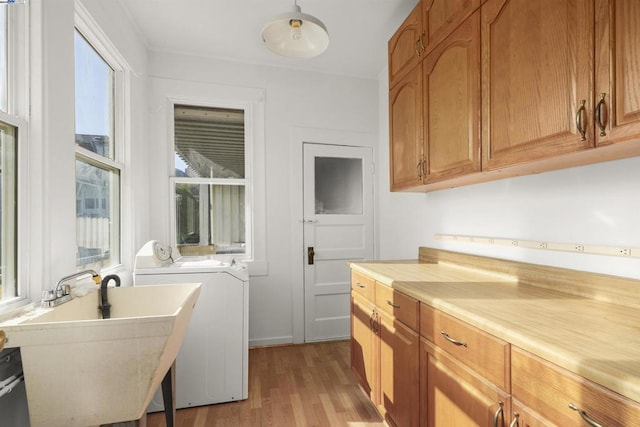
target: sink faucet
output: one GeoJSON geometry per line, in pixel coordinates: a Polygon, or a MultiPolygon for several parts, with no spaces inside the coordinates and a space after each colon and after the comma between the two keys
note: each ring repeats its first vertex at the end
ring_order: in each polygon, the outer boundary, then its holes
{"type": "Polygon", "coordinates": [[[100,284],[100,276],[95,270],[87,269],[61,278],[57,283],[55,289],[43,290],[41,306],[46,307],[53,307],[68,301],[72,298],[70,294],[70,286],[64,283],[70,280],[79,278],[84,276],[91,275],[96,284],[100,284]]]}
{"type": "Polygon", "coordinates": [[[101,304],[99,308],[102,314],[103,319],[110,319],[110,309],[111,305],[108,301],[108,297],[107,290],[108,284],[111,280],[115,280],[115,286],[118,287],[120,286],[120,280],[119,276],[115,275],[108,275],[102,280],[100,290],[100,298],[101,304]]]}

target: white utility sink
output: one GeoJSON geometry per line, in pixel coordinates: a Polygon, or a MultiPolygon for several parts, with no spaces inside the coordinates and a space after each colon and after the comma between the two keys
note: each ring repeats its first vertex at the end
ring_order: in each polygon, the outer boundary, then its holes
{"type": "Polygon", "coordinates": [[[99,292],[93,292],[52,308],[32,307],[21,311],[10,318],[0,318],[0,327],[7,335],[6,347],[21,347],[21,352],[31,426],[65,426],[89,426],[140,419],[159,385],[176,358],[200,291],[200,284],[108,288],[108,298],[111,305],[111,319],[102,319],[98,308],[99,292]]]}

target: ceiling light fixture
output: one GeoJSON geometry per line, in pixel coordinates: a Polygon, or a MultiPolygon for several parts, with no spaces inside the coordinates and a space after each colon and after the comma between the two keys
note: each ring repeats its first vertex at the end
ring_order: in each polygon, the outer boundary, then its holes
{"type": "Polygon", "coordinates": [[[297,4],[297,0],[294,0],[293,12],[280,14],[273,17],[263,26],[262,33],[262,38],[265,45],[268,49],[280,55],[289,57],[300,58],[311,58],[319,55],[325,51],[329,43],[329,38],[327,30],[324,24],[318,19],[311,15],[305,14],[301,12],[301,8],[297,4]]]}

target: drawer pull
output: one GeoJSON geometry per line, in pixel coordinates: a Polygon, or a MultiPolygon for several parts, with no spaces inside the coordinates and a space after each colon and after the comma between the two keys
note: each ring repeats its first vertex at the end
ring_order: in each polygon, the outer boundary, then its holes
{"type": "Polygon", "coordinates": [[[515,412],[513,413],[514,417],[512,421],[509,426],[510,427],[518,427],[519,425],[519,413],[517,412],[515,412]]]}
{"type": "Polygon", "coordinates": [[[364,285],[359,282],[358,283],[357,281],[356,286],[360,288],[364,288],[367,286],[365,285],[364,285]]]}
{"type": "Polygon", "coordinates": [[[602,427],[602,425],[597,422],[590,417],[588,415],[586,412],[578,407],[573,403],[569,403],[568,407],[573,410],[578,412],[582,418],[589,426],[594,427],[602,427]]]}
{"type": "Polygon", "coordinates": [[[441,333],[444,338],[451,343],[457,346],[460,346],[467,347],[467,343],[462,341],[457,340],[448,335],[446,331],[442,330],[441,333]]]}
{"type": "Polygon", "coordinates": [[[497,402],[499,406],[494,415],[493,420],[493,427],[498,427],[498,424],[499,420],[503,415],[503,408],[504,404],[501,400],[497,402]]]}
{"type": "Polygon", "coordinates": [[[394,304],[392,301],[388,300],[386,301],[388,305],[394,308],[400,308],[400,305],[398,304],[394,304]]]}

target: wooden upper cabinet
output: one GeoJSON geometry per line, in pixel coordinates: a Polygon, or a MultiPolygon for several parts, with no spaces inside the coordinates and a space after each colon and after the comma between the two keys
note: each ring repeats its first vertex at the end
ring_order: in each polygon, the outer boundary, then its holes
{"type": "Polygon", "coordinates": [[[430,183],[480,170],[480,13],[476,12],[434,49],[427,56],[423,63],[425,99],[423,103],[424,119],[424,135],[426,158],[426,183],[430,183]]]}
{"type": "Polygon", "coordinates": [[[422,21],[424,38],[420,40],[424,44],[425,53],[429,53],[433,49],[451,33],[469,16],[480,6],[482,0],[422,0],[422,21]]]}
{"type": "Polygon", "coordinates": [[[482,170],[490,170],[586,149],[594,145],[592,116],[589,112],[593,104],[594,32],[594,4],[588,1],[562,0],[488,0],[482,7],[481,31],[482,85],[482,170]],[[584,139],[577,129],[578,125],[585,131],[584,139]],[[583,101],[586,107],[578,113],[583,101]]]}
{"type": "Polygon", "coordinates": [[[389,87],[392,88],[398,81],[418,64],[422,59],[424,50],[421,43],[423,30],[422,27],[422,7],[420,1],[410,14],[388,42],[389,87]]]}
{"type": "Polygon", "coordinates": [[[423,130],[422,101],[423,96],[422,67],[419,63],[393,87],[389,93],[390,160],[390,167],[391,191],[410,189],[422,184],[422,134],[423,130]]]}
{"type": "Polygon", "coordinates": [[[596,120],[596,137],[597,145],[605,145],[637,138],[640,133],[640,63],[637,56],[640,51],[640,2],[636,0],[598,0],[596,11],[596,91],[595,108],[600,120],[596,120]]]}

